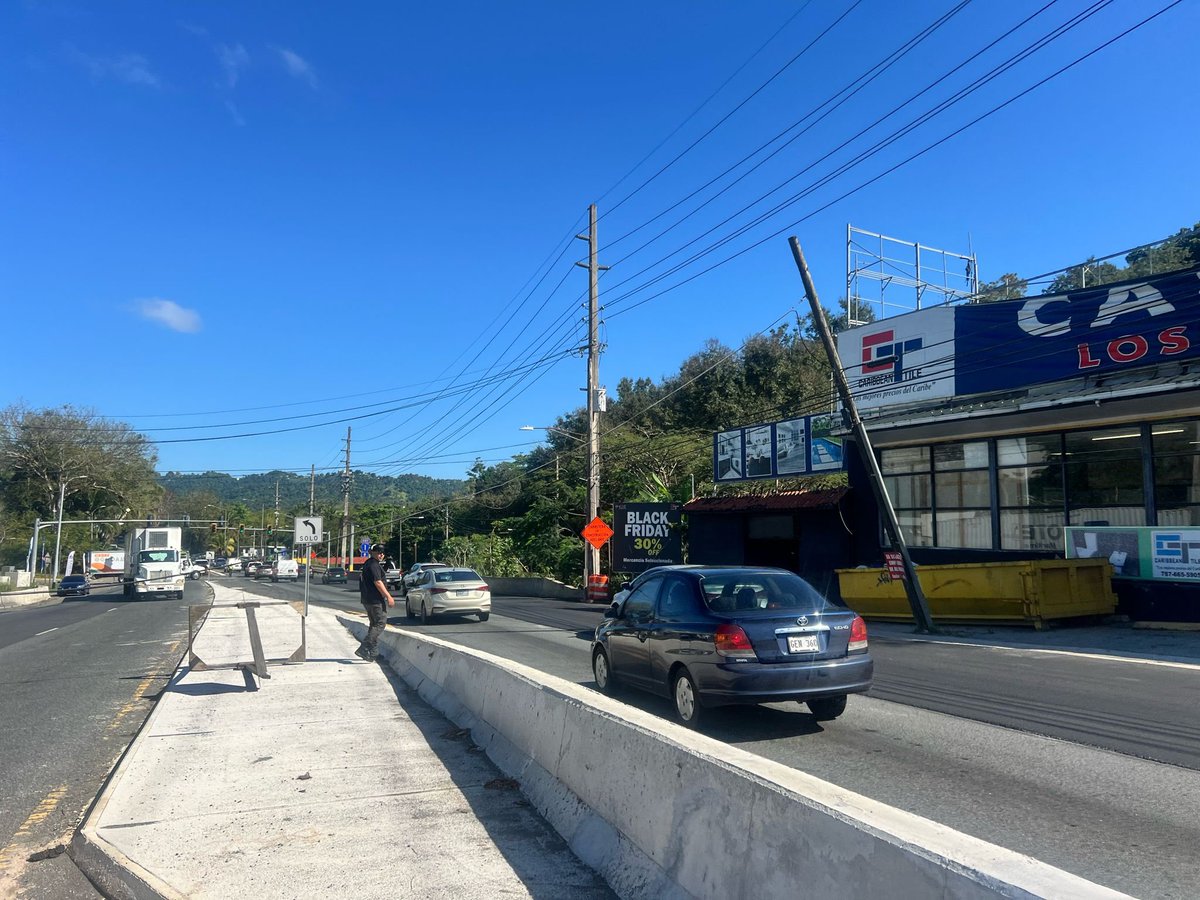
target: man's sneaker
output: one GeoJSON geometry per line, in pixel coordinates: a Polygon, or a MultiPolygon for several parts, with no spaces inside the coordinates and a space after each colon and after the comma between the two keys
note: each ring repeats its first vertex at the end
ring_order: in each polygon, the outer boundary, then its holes
{"type": "Polygon", "coordinates": [[[356,656],[366,661],[372,661],[375,659],[375,655],[371,653],[363,646],[361,645],[354,651],[356,656]]]}

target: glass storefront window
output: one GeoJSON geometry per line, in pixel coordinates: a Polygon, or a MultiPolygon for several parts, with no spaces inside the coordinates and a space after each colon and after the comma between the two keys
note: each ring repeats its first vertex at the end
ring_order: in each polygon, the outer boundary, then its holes
{"type": "Polygon", "coordinates": [[[1200,503],[1200,454],[1157,456],[1154,461],[1156,503],[1161,507],[1192,503],[1200,503]]]}
{"type": "Polygon", "coordinates": [[[1156,456],[1200,453],[1200,421],[1183,422],[1154,424],[1151,430],[1152,434],[1153,450],[1156,456]]]}
{"type": "Polygon", "coordinates": [[[992,527],[990,510],[945,510],[939,509],[936,516],[938,546],[967,548],[988,549],[992,548],[992,527]]]}
{"type": "Polygon", "coordinates": [[[1158,513],[1158,526],[1164,528],[1200,526],[1200,505],[1176,507],[1165,509],[1159,506],[1158,513]]]}
{"type": "Polygon", "coordinates": [[[930,509],[932,497],[930,480],[931,476],[927,474],[917,475],[893,476],[884,478],[884,484],[894,507],[899,508],[915,508],[925,510],[930,509]]]}
{"type": "Polygon", "coordinates": [[[1000,502],[1001,506],[1055,506],[1061,509],[1064,503],[1061,466],[1050,465],[1007,468],[998,470],[998,479],[1000,502]]]}
{"type": "Polygon", "coordinates": [[[1062,450],[1061,434],[1053,434],[1025,437],[997,439],[997,462],[999,466],[1032,464],[1056,462],[1060,459],[1062,450]]]}
{"type": "Polygon", "coordinates": [[[934,546],[933,536],[932,513],[925,511],[896,510],[896,516],[906,542],[910,546],[934,546]]]}
{"type": "Polygon", "coordinates": [[[1000,514],[1001,537],[1000,544],[1003,550],[1030,550],[1063,552],[1063,533],[1064,517],[1061,510],[1015,509],[1001,509],[1000,514]]]}
{"type": "Polygon", "coordinates": [[[1069,520],[1071,525],[1113,526],[1143,526],[1147,524],[1144,507],[1140,505],[1124,507],[1086,507],[1074,508],[1070,511],[1069,520]]]}
{"type": "Polygon", "coordinates": [[[917,472],[928,472],[930,468],[930,451],[928,446],[887,449],[880,452],[880,464],[881,472],[885,474],[899,474],[917,472]]]}
{"type": "Polygon", "coordinates": [[[934,445],[933,450],[933,459],[934,467],[936,471],[981,468],[985,470],[988,466],[988,449],[987,442],[980,442],[934,445]]]}
{"type": "Polygon", "coordinates": [[[991,504],[988,472],[984,470],[940,472],[934,475],[936,503],[939,510],[945,508],[980,507],[989,508],[991,504]]]}

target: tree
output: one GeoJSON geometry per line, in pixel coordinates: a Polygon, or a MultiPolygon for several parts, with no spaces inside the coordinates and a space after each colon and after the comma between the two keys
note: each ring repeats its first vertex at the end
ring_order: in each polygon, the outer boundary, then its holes
{"type": "Polygon", "coordinates": [[[155,511],[163,494],[154,471],[157,455],[149,441],[125,424],[103,419],[91,411],[66,406],[60,409],[31,411],[16,405],[0,411],[0,486],[9,503],[47,519],[57,513],[59,497],[63,497],[63,516],[98,514],[107,509],[117,519],[126,507],[135,515],[155,511]]]}
{"type": "Polygon", "coordinates": [[[1006,273],[994,281],[981,283],[972,302],[977,303],[987,303],[1022,298],[1026,296],[1028,285],[1028,281],[1019,277],[1016,273],[1006,273]]]}

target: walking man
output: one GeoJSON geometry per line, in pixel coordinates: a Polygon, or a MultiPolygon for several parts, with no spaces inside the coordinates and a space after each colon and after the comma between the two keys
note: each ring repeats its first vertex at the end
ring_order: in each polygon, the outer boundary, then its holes
{"type": "Polygon", "coordinates": [[[370,557],[362,569],[360,575],[360,599],[367,613],[370,625],[366,637],[354,653],[359,657],[370,662],[376,658],[379,637],[385,628],[387,621],[386,608],[394,605],[394,600],[387,589],[382,562],[386,547],[382,544],[376,543],[370,547],[370,557]]]}

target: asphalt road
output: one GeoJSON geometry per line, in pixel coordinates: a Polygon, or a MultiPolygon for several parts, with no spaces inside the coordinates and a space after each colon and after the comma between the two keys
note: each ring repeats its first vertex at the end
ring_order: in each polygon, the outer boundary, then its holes
{"type": "Polygon", "coordinates": [[[98,590],[87,598],[0,612],[0,823],[0,896],[54,897],[70,900],[100,896],[65,855],[54,850],[65,843],[112,767],[144,721],[186,648],[187,604],[205,602],[209,594],[203,582],[188,582],[184,601],[126,601],[117,588],[98,590]],[[55,855],[31,862],[29,856],[48,849],[55,855]]]}
{"type": "MultiPolygon", "coordinates": [[[[1200,672],[1135,662],[1059,656],[995,648],[875,640],[871,647],[877,663],[875,691],[852,699],[846,714],[834,723],[819,724],[797,703],[714,711],[706,730],[711,736],[978,837],[1027,854],[1107,886],[1142,897],[1189,898],[1200,896],[1200,770],[1200,737],[1190,700],[1199,695],[1200,672]],[[1167,764],[1143,757],[1171,758],[1179,764],[1167,764]]],[[[427,628],[441,638],[497,654],[581,684],[591,685],[588,639],[601,611],[597,606],[494,597],[492,620],[446,619],[427,628]]],[[[355,583],[344,588],[315,588],[311,601],[360,612],[355,583]]],[[[626,692],[624,701],[669,718],[668,701],[626,692]]],[[[398,605],[391,622],[409,628],[398,605]]],[[[294,587],[263,587],[289,595],[294,587]]]]}

